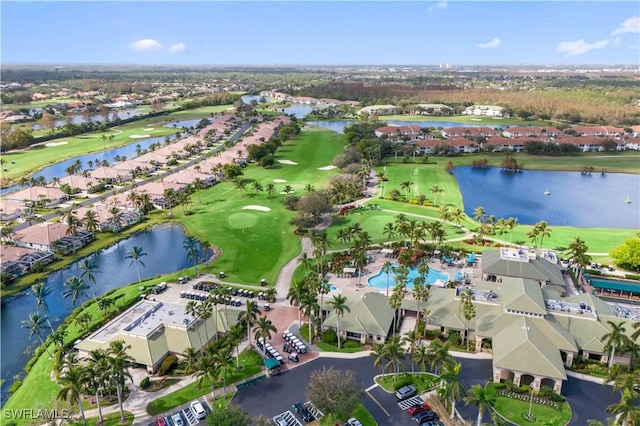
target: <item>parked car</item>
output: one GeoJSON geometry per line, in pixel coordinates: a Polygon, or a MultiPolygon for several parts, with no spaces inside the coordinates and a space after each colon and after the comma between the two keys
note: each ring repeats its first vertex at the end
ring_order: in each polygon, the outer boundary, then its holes
{"type": "Polygon", "coordinates": [[[412,416],[414,416],[424,411],[426,411],[431,410],[430,406],[426,403],[421,403],[423,404],[417,404],[412,406],[407,409],[408,413],[412,416]]]}
{"type": "Polygon", "coordinates": [[[173,422],[174,426],[184,426],[184,423],[181,415],[179,414],[181,413],[176,413],[171,416],[171,421],[173,422]]]}
{"type": "Polygon", "coordinates": [[[167,426],[165,421],[164,418],[157,418],[156,420],[155,418],[154,424],[157,426],[167,426]]]}
{"type": "Polygon", "coordinates": [[[200,419],[204,419],[206,417],[206,413],[202,404],[200,401],[194,401],[192,402],[191,402],[190,406],[196,417],[196,418],[200,419]]]}
{"type": "Polygon", "coordinates": [[[420,425],[424,425],[426,423],[431,421],[435,421],[439,420],[439,418],[437,414],[433,411],[425,411],[421,413],[420,413],[414,417],[415,422],[420,425]]]}
{"type": "Polygon", "coordinates": [[[397,390],[395,394],[397,399],[402,400],[409,398],[416,395],[417,394],[417,390],[415,386],[411,385],[406,385],[408,386],[404,386],[397,390]]]}
{"type": "Polygon", "coordinates": [[[311,413],[302,403],[299,402],[294,404],[292,408],[293,408],[294,412],[298,413],[302,419],[306,422],[310,422],[316,419],[314,417],[311,413]]]}
{"type": "Polygon", "coordinates": [[[358,420],[355,418],[351,418],[347,420],[346,424],[349,426],[362,426],[362,423],[358,420]]]}

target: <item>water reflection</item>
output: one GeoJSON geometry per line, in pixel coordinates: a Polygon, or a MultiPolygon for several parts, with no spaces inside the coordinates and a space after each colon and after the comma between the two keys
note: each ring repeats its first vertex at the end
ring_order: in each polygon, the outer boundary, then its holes
{"type": "MultiPolygon", "coordinates": [[[[163,225],[135,235],[93,255],[100,272],[95,274],[96,280],[94,287],[97,296],[103,295],[109,290],[138,281],[135,265],[131,265],[131,260],[126,258],[127,252],[135,246],[140,246],[147,255],[141,258],[145,265],[139,267],[142,279],[181,270],[192,266],[182,246],[186,236],[180,226],[163,225]]],[[[29,339],[29,330],[21,327],[23,320],[27,319],[28,315],[36,311],[36,302],[30,290],[11,298],[2,300],[1,321],[1,363],[2,379],[6,381],[2,386],[2,403],[4,403],[14,375],[21,372],[34,350],[39,344],[36,337],[29,339]]],[[[49,309],[49,317],[54,328],[62,322],[72,311],[71,300],[63,298],[64,282],[72,276],[79,276],[82,271],[76,262],[67,268],[56,272],[47,277],[44,284],[52,291],[46,301],[49,309]]],[[[211,255],[203,253],[203,258],[211,255]]],[[[84,296],[82,302],[88,299],[84,296]]],[[[92,293],[88,291],[89,298],[92,293]]]]}

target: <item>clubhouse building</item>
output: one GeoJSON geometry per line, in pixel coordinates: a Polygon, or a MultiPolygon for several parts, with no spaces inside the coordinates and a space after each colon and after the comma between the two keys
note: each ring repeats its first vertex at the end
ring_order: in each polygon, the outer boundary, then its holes
{"type": "MultiPolygon", "coordinates": [[[[414,299],[405,299],[400,307],[401,316],[417,316],[417,311],[427,311],[427,328],[447,335],[452,331],[458,331],[462,337],[468,329],[468,338],[475,342],[475,351],[492,351],[494,381],[512,380],[516,386],[527,384],[538,391],[542,385],[561,393],[563,381],[567,379],[566,370],[578,357],[607,363],[609,352],[601,338],[610,330],[607,321],[627,322],[626,329],[629,334],[633,331],[630,319],[617,317],[606,302],[591,294],[566,296],[565,291],[565,275],[553,252],[529,252],[517,249],[502,248],[482,253],[482,280],[469,287],[476,314],[468,323],[462,313],[461,295],[465,288],[431,287],[429,300],[419,306],[414,299]]],[[[340,320],[340,337],[370,343],[383,343],[390,332],[394,314],[385,294],[370,292],[344,293],[351,311],[345,311],[340,320]]],[[[326,307],[327,315],[323,325],[336,329],[337,317],[326,307]]],[[[615,362],[627,364],[630,360],[623,354],[616,354],[615,362]]]]}

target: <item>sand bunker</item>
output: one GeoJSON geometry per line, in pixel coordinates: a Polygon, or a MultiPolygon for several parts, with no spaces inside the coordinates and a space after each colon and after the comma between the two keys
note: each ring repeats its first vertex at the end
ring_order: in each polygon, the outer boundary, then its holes
{"type": "Polygon", "coordinates": [[[297,165],[299,164],[290,160],[278,160],[278,162],[282,164],[293,165],[297,165]]]}
{"type": "Polygon", "coordinates": [[[143,128],[145,129],[141,129],[146,132],[151,131],[155,130],[153,129],[155,128],[143,128]]]}
{"type": "Polygon", "coordinates": [[[330,166],[327,166],[319,168],[319,170],[329,171],[330,170],[336,169],[337,167],[332,165],[328,165],[330,166]]]}
{"type": "Polygon", "coordinates": [[[273,182],[278,183],[283,183],[287,182],[286,180],[282,179],[273,179],[273,182]]]}
{"type": "Polygon", "coordinates": [[[482,119],[478,118],[472,118],[469,120],[474,121],[482,121],[482,119]]]}
{"type": "Polygon", "coordinates": [[[68,144],[68,142],[66,141],[61,141],[59,142],[54,142],[46,143],[45,146],[48,147],[54,147],[68,144]]]}
{"type": "Polygon", "coordinates": [[[255,205],[247,205],[249,206],[244,206],[243,209],[252,210],[256,210],[260,211],[267,212],[271,211],[271,209],[267,207],[263,206],[255,205]]]}
{"type": "Polygon", "coordinates": [[[131,138],[138,139],[143,138],[147,138],[151,136],[149,134],[143,135],[139,135],[136,134],[128,136],[131,138]]]}

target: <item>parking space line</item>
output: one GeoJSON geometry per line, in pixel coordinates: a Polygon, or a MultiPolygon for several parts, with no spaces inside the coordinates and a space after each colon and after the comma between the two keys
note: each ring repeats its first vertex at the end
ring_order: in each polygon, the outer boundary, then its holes
{"type": "Polygon", "coordinates": [[[390,416],[390,414],[381,404],[369,391],[365,391],[370,398],[377,404],[388,417],[390,416]]]}
{"type": "Polygon", "coordinates": [[[378,385],[379,384],[375,383],[369,387],[364,390],[367,392],[368,392],[373,389],[377,387],[378,385]]]}

